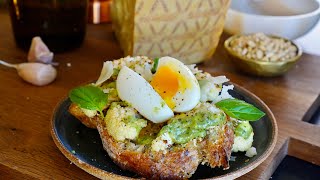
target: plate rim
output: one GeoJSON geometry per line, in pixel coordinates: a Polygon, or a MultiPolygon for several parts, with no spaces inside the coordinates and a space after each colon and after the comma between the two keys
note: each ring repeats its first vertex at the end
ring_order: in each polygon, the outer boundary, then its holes
{"type": "Polygon", "coordinates": [[[112,173],[96,167],[92,165],[82,161],[69,151],[63,144],[60,138],[59,138],[55,129],[54,123],[55,121],[56,113],[58,109],[64,101],[68,99],[68,98],[69,97],[65,96],[64,97],[60,99],[60,100],[55,107],[51,117],[50,128],[51,135],[54,142],[62,154],[69,160],[78,167],[88,173],[98,178],[103,179],[112,178],[116,180],[128,180],[128,179],[132,180],[136,180],[138,178],[132,178],[112,173]]]}
{"type": "MultiPolygon", "coordinates": [[[[248,90],[243,87],[232,82],[231,84],[235,86],[235,87],[242,95],[252,97],[252,99],[256,100],[261,107],[269,118],[272,126],[272,130],[271,141],[269,145],[263,154],[259,157],[245,166],[232,172],[214,177],[210,178],[205,178],[204,180],[214,179],[217,180],[234,179],[248,173],[249,172],[254,169],[264,161],[272,152],[276,144],[278,135],[278,128],[275,117],[269,107],[257,96],[248,90]]],[[[103,179],[111,178],[116,179],[140,179],[138,178],[133,178],[112,173],[96,167],[85,162],[83,162],[70,152],[66,148],[62,143],[56,132],[54,124],[56,118],[56,113],[58,109],[64,101],[69,97],[65,96],[60,100],[55,107],[51,116],[50,129],[51,135],[54,142],[62,154],[74,164],[86,172],[98,178],[103,179]]]]}

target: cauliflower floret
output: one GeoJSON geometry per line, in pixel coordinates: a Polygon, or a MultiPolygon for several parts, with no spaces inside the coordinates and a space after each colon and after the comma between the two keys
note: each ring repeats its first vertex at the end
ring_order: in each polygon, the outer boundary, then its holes
{"type": "Polygon", "coordinates": [[[118,94],[116,88],[116,84],[113,80],[112,82],[108,81],[101,84],[101,87],[104,93],[108,94],[108,101],[109,103],[114,102],[120,101],[120,97],[119,99],[118,94]]]}
{"type": "Polygon", "coordinates": [[[232,152],[236,152],[241,151],[243,152],[248,150],[252,146],[254,133],[252,132],[248,138],[246,139],[241,136],[235,136],[234,141],[233,147],[232,148],[232,152]]]}
{"type": "Polygon", "coordinates": [[[165,133],[163,134],[155,139],[155,140],[152,141],[152,145],[151,146],[152,150],[157,152],[163,150],[161,151],[166,151],[166,150],[169,146],[173,144],[173,142],[171,138],[168,133],[165,133]]]}
{"type": "Polygon", "coordinates": [[[103,83],[110,79],[115,80],[117,77],[120,70],[123,66],[126,66],[132,69],[133,69],[148,81],[152,79],[152,75],[151,71],[153,60],[152,60],[147,57],[143,56],[139,56],[133,57],[127,56],[127,57],[116,60],[103,62],[105,63],[104,64],[99,78],[95,84],[94,82],[94,85],[99,86],[103,83]]]}
{"type": "Polygon", "coordinates": [[[103,89],[103,92],[107,94],[108,94],[108,100],[109,102],[120,101],[120,98],[118,97],[117,90],[114,88],[105,88],[107,89],[103,89]]]}
{"type": "Polygon", "coordinates": [[[119,103],[112,103],[109,109],[105,118],[106,127],[108,132],[115,140],[120,141],[124,141],[125,139],[134,140],[137,138],[142,128],[147,126],[147,122],[145,119],[137,118],[138,115],[135,109],[131,107],[121,107],[119,103]]]}
{"type": "Polygon", "coordinates": [[[152,68],[151,64],[150,64],[146,62],[147,63],[141,64],[143,65],[139,64],[136,64],[134,69],[135,71],[136,72],[142,76],[146,81],[150,82],[153,76],[152,71],[151,73],[151,68],[152,68]]]}
{"type": "MultiPolygon", "coordinates": [[[[152,60],[145,56],[139,56],[133,57],[127,56],[127,57],[116,60],[113,61],[114,70],[115,69],[119,70],[124,66],[126,66],[134,70],[138,73],[148,81],[152,79],[152,75],[151,71],[153,60],[152,60]]],[[[112,74],[117,77],[118,73],[117,73],[112,74]]]]}
{"type": "Polygon", "coordinates": [[[255,147],[250,147],[252,148],[249,148],[246,152],[245,156],[249,157],[253,157],[253,156],[257,155],[257,152],[255,147]]]}

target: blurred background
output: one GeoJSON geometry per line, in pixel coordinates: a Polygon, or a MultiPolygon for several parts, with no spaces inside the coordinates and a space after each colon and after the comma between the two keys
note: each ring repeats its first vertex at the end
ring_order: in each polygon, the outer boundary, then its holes
{"type": "MultiPolygon", "coordinates": [[[[319,37],[320,31],[320,25],[319,21],[315,27],[310,30],[309,31],[309,32],[300,37],[296,38],[295,37],[295,42],[296,42],[302,46],[305,53],[307,53],[320,56],[320,35],[319,37]]],[[[4,7],[7,0],[0,0],[0,5],[2,8],[4,7]]],[[[235,4],[247,3],[245,2],[249,0],[245,0],[243,1],[239,1],[235,4]]],[[[250,0],[253,2],[258,2],[262,0],[260,0],[250,0]]],[[[272,0],[269,2],[274,1],[272,0]]],[[[228,22],[228,18],[227,21],[225,22],[228,22]]],[[[225,28],[227,26],[226,24],[225,28]]],[[[319,1],[320,1],[320,0],[316,0],[319,1]]],[[[231,6],[230,8],[232,8],[231,6]]],[[[226,31],[226,28],[225,29],[226,31]]]]}

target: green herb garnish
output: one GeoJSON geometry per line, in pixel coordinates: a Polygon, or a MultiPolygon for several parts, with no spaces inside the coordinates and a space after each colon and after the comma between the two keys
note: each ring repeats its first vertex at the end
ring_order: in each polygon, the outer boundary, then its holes
{"type": "Polygon", "coordinates": [[[156,72],[158,66],[159,60],[159,58],[155,58],[154,61],[153,68],[152,66],[151,72],[154,73],[156,72]]]}
{"type": "Polygon", "coordinates": [[[266,114],[257,108],[252,105],[247,103],[244,101],[236,99],[226,99],[221,101],[220,101],[215,104],[218,108],[222,109],[225,113],[231,117],[241,120],[251,121],[255,121],[258,120],[266,114]]]}
{"type": "Polygon", "coordinates": [[[105,107],[107,103],[108,97],[101,89],[95,86],[89,85],[85,86],[84,86],[73,89],[69,94],[69,97],[73,103],[75,103],[81,107],[82,108],[90,110],[97,110],[100,114],[103,119],[104,117],[103,112],[102,112],[105,107]]]}

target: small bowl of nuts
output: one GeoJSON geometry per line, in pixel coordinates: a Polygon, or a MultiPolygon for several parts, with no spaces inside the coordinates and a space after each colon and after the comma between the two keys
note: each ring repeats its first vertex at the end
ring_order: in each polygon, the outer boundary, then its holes
{"type": "Polygon", "coordinates": [[[264,76],[269,77],[281,75],[288,71],[296,62],[302,55],[302,51],[301,47],[289,40],[278,36],[266,35],[262,33],[254,33],[256,34],[240,35],[235,35],[227,39],[224,44],[225,48],[235,65],[241,70],[247,73],[260,76],[264,76]]]}

